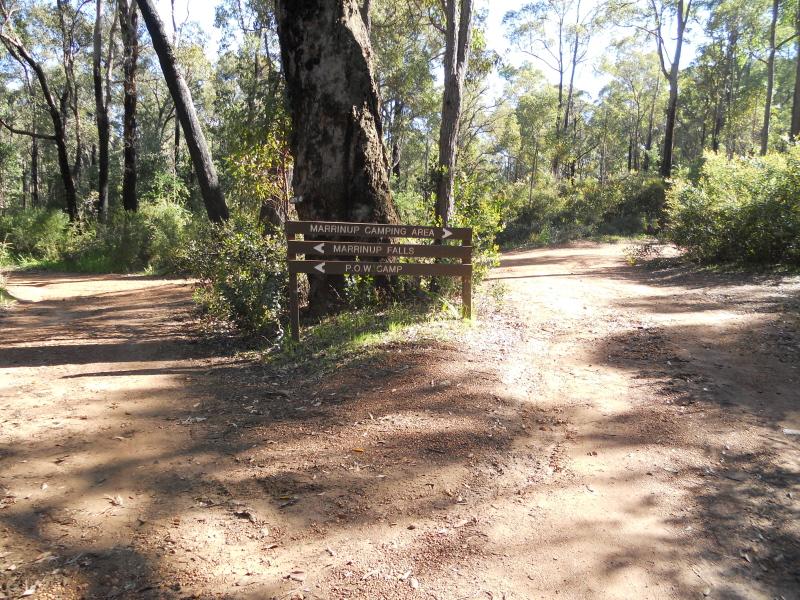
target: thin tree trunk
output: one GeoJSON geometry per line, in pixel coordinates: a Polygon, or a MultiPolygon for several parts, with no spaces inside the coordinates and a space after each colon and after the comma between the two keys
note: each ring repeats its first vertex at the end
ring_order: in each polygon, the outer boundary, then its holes
{"type": "Polygon", "coordinates": [[[136,147],[137,127],[136,115],[137,111],[137,90],[136,75],[138,59],[138,14],[135,2],[129,4],[129,0],[120,0],[118,5],[120,28],[122,37],[124,57],[123,62],[124,86],[123,111],[123,148],[124,161],[122,191],[122,200],[123,208],[127,211],[138,211],[137,182],[137,151],[136,147]]]}
{"type": "Polygon", "coordinates": [[[576,20],[573,43],[571,63],[571,70],[566,103],[564,109],[563,126],[563,130],[566,131],[569,125],[569,119],[574,91],[574,79],[577,67],[580,32],[578,26],[580,22],[580,12],[581,2],[578,0],[576,8],[576,20]]]}
{"type": "MultiPolygon", "coordinates": [[[[103,0],[96,0],[96,12],[93,36],[93,76],[96,120],[99,144],[98,197],[97,207],[98,215],[101,220],[105,220],[108,212],[109,168],[109,152],[110,130],[108,109],[103,88],[102,61],[102,10],[103,0]]],[[[109,47],[113,47],[113,40],[111,34],[108,39],[109,47]]],[[[110,63],[106,68],[111,69],[110,63]]]]}
{"type": "MultiPolygon", "coordinates": [[[[180,160],[180,148],[181,132],[179,119],[176,112],[173,131],[173,173],[177,179],[180,160]]],[[[172,26],[172,44],[173,48],[177,46],[177,27],[175,15],[175,0],[171,0],[171,13],[170,11],[172,26]]]]}
{"type": "Polygon", "coordinates": [[[74,35],[74,28],[70,29],[67,25],[66,18],[66,8],[69,4],[62,0],[57,0],[56,4],[61,32],[63,68],[64,69],[65,83],[64,90],[60,99],[60,109],[61,119],[66,132],[67,114],[69,108],[75,123],[75,153],[72,173],[75,183],[79,182],[82,170],[82,157],[83,153],[81,124],[79,110],[79,99],[74,67],[74,52],[73,47],[74,35]]]}
{"type": "Polygon", "coordinates": [[[712,151],[716,154],[719,150],[720,144],[720,135],[724,124],[722,99],[719,99],[715,104],[713,119],[713,124],[711,142],[712,151]]]}
{"type": "MultiPolygon", "coordinates": [[[[299,218],[307,220],[332,220],[388,223],[398,222],[389,187],[388,164],[383,142],[379,95],[372,70],[372,50],[357,0],[278,0],[276,13],[287,96],[292,123],[291,149],[295,160],[293,184],[299,218]]],[[[342,277],[311,277],[310,308],[317,312],[326,310],[334,290],[343,284],[342,277]]]]}
{"type": "Polygon", "coordinates": [[[180,153],[181,131],[179,120],[176,113],[173,134],[173,167],[175,176],[177,177],[180,163],[180,153]]]}
{"type": "Polygon", "coordinates": [[[34,59],[25,46],[15,37],[0,29],[0,39],[12,55],[19,62],[28,65],[35,74],[40,87],[53,123],[54,133],[52,137],[48,136],[56,144],[59,169],[64,187],[66,206],[70,221],[76,221],[78,217],[77,193],[72,171],[69,161],[65,129],[60,110],[51,92],[49,84],[42,65],[34,59]]]}
{"type": "Polygon", "coordinates": [[[551,164],[551,171],[554,177],[558,179],[560,170],[562,129],[562,115],[564,111],[564,78],[565,74],[564,61],[564,22],[565,14],[561,13],[558,20],[558,52],[557,56],[558,76],[558,82],[557,86],[558,98],[555,122],[555,131],[556,145],[551,164]]]}
{"type": "Polygon", "coordinates": [[[772,12],[769,36],[769,52],[767,60],[767,85],[763,124],[760,137],[760,154],[763,156],[767,154],[769,142],[770,125],[774,83],[775,60],[776,50],[776,32],[778,16],[779,12],[780,0],[773,0],[772,8],[772,12]]]}
{"type": "Polygon", "coordinates": [[[796,140],[800,137],[800,0],[797,0],[796,6],[795,23],[795,44],[796,48],[795,59],[795,76],[791,120],[790,135],[791,139],[796,140]]]}
{"type": "Polygon", "coordinates": [[[25,211],[28,205],[28,199],[30,191],[30,187],[28,181],[28,174],[27,169],[23,169],[21,176],[22,194],[21,198],[22,202],[22,210],[25,211]]]}
{"type": "Polygon", "coordinates": [[[648,132],[645,145],[645,151],[646,151],[643,163],[643,172],[649,172],[651,159],[650,154],[652,150],[653,135],[654,127],[655,107],[660,88],[660,79],[657,79],[656,86],[651,102],[648,120],[648,132]]]}
{"type": "Polygon", "coordinates": [[[391,127],[392,131],[391,138],[391,155],[390,174],[394,174],[397,178],[401,176],[401,155],[402,154],[400,142],[398,138],[397,132],[400,128],[400,122],[402,118],[402,114],[405,106],[403,102],[398,100],[394,102],[391,127]]]}
{"type": "MultiPolygon", "coordinates": [[[[39,205],[39,141],[37,137],[33,137],[31,145],[31,166],[30,179],[31,201],[31,206],[35,207],[39,205]]],[[[36,134],[36,123],[35,114],[34,114],[32,130],[36,134]]]]}
{"type": "Polygon", "coordinates": [[[436,215],[444,227],[448,225],[454,211],[454,197],[453,193],[456,161],[456,154],[464,84],[468,64],[471,40],[471,28],[473,4],[471,0],[460,0],[460,10],[458,6],[459,0],[446,0],[446,36],[444,70],[444,86],[443,103],[439,145],[439,155],[437,181],[436,215]]]}
{"type": "Polygon", "coordinates": [[[670,177],[672,173],[674,134],[677,116],[678,102],[678,93],[677,70],[676,68],[676,77],[670,79],[670,84],[669,97],[666,118],[662,163],[660,171],[661,175],[666,178],[670,177]]]}
{"type": "Polygon", "coordinates": [[[209,219],[215,222],[227,220],[229,213],[208,146],[193,104],[191,93],[178,67],[173,48],[168,39],[164,25],[159,16],[153,0],[136,0],[150,35],[168,87],[171,93],[198,179],[199,185],[209,219]]]}
{"type": "Polygon", "coordinates": [[[660,170],[661,177],[668,178],[672,175],[674,139],[678,108],[679,90],[679,70],[685,31],[690,14],[693,0],[678,0],[676,11],[677,29],[674,55],[668,69],[666,65],[664,42],[660,21],[657,16],[657,26],[656,39],[658,54],[662,71],[669,82],[669,98],[667,107],[662,162],[660,170]]]}
{"type": "Polygon", "coordinates": [[[726,55],[724,96],[720,103],[716,116],[714,130],[712,137],[712,148],[714,152],[718,152],[722,136],[725,130],[727,116],[730,112],[733,99],[733,91],[736,84],[736,73],[735,60],[736,48],[738,41],[738,34],[734,31],[729,34],[726,55]]]}

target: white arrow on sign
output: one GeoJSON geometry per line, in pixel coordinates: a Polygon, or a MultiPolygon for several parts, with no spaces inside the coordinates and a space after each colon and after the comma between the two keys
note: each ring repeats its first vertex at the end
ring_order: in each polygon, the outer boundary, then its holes
{"type": "Polygon", "coordinates": [[[315,266],[314,268],[321,273],[325,274],[325,268],[326,262],[325,264],[324,262],[320,264],[315,266]]]}
{"type": "Polygon", "coordinates": [[[319,253],[324,254],[325,252],[325,244],[323,243],[317,244],[319,245],[314,246],[314,250],[318,252],[319,253]]]}
{"type": "Polygon", "coordinates": [[[452,232],[446,228],[443,228],[443,234],[442,239],[446,239],[451,236],[452,236],[452,232]]]}

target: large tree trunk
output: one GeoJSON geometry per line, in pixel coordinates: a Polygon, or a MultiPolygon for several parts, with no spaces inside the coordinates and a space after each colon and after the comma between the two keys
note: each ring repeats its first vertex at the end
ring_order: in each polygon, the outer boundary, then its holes
{"type": "MultiPolygon", "coordinates": [[[[96,121],[99,145],[98,198],[97,208],[99,219],[104,220],[108,212],[109,168],[109,152],[110,130],[108,109],[103,88],[102,61],[102,10],[103,0],[96,0],[96,13],[93,37],[93,75],[96,121]]],[[[109,47],[113,49],[113,39],[109,35],[109,47]]],[[[111,67],[109,63],[108,67],[109,71],[111,67]]]]}
{"type": "Polygon", "coordinates": [[[123,62],[124,84],[123,115],[123,143],[124,164],[122,188],[122,200],[123,208],[127,211],[136,211],[138,207],[137,186],[137,152],[136,148],[137,126],[136,116],[137,110],[137,92],[136,75],[139,49],[138,42],[138,14],[135,2],[129,4],[129,0],[119,0],[119,19],[123,45],[124,58],[123,62]]]}
{"type": "MultiPolygon", "coordinates": [[[[388,163],[383,144],[379,95],[371,67],[372,50],[363,18],[356,0],[277,0],[277,23],[292,126],[291,148],[294,159],[293,183],[298,215],[305,220],[331,220],[387,223],[398,222],[388,182],[388,163]]],[[[313,311],[325,310],[333,288],[342,285],[338,278],[312,278],[309,302],[313,311]]]]}
{"type": "Polygon", "coordinates": [[[795,37],[796,53],[795,60],[796,64],[792,112],[791,116],[790,137],[795,140],[800,139],[800,0],[797,0],[796,6],[795,23],[795,37]]]}
{"type": "Polygon", "coordinates": [[[193,104],[191,93],[178,67],[173,48],[168,39],[164,25],[159,16],[153,0],[136,0],[150,35],[166,81],[175,105],[177,114],[181,124],[188,149],[196,172],[201,193],[209,219],[215,222],[227,220],[229,213],[208,146],[193,104]]]}
{"type": "Polygon", "coordinates": [[[308,0],[303,2],[279,0],[277,13],[279,37],[293,127],[291,145],[295,160],[293,183],[295,195],[301,200],[297,207],[299,216],[304,219],[331,219],[388,223],[397,220],[390,193],[387,175],[387,161],[383,146],[378,94],[371,67],[372,50],[356,0],[308,0]]]}
{"type": "Polygon", "coordinates": [[[444,226],[448,225],[454,210],[454,197],[453,192],[455,173],[457,143],[462,105],[463,89],[468,63],[471,40],[472,0],[446,0],[445,8],[446,26],[444,69],[444,90],[439,145],[439,155],[437,181],[436,215],[444,226]]]}
{"type": "Polygon", "coordinates": [[[773,98],[776,44],[776,32],[779,10],[780,0],[773,0],[771,22],[769,36],[769,52],[766,65],[767,71],[767,85],[763,123],[760,139],[760,154],[763,156],[767,154],[769,142],[771,111],[773,98]]]}

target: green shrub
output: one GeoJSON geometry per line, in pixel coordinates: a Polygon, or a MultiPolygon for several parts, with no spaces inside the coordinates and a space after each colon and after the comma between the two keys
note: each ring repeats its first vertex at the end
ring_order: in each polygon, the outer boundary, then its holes
{"type": "Polygon", "coordinates": [[[710,153],[705,156],[698,181],[694,183],[685,177],[677,177],[668,195],[668,237],[677,245],[684,248],[691,257],[703,261],[739,261],[757,263],[779,263],[800,264],[800,147],[793,147],[788,153],[771,155],[761,158],[741,158],[732,160],[710,153]]]}
{"type": "Polygon", "coordinates": [[[233,323],[243,331],[282,338],[288,314],[286,303],[288,288],[288,279],[285,238],[282,233],[268,228],[238,215],[225,224],[209,226],[202,237],[190,243],[187,255],[189,269],[202,281],[196,295],[199,302],[217,318],[233,323]]]}
{"type": "MultiPolygon", "coordinates": [[[[473,229],[473,272],[476,280],[482,279],[491,267],[497,264],[499,252],[496,242],[497,234],[502,228],[502,210],[509,200],[504,192],[498,193],[498,188],[494,179],[474,172],[460,174],[455,183],[455,210],[450,223],[453,227],[468,227],[473,229]]],[[[407,189],[395,192],[393,198],[401,222],[409,224],[433,224],[435,220],[433,210],[435,201],[433,196],[427,198],[417,191],[407,189]]],[[[403,286],[404,278],[400,278],[400,283],[395,288],[403,286]]]]}
{"type": "Polygon", "coordinates": [[[516,210],[498,239],[502,245],[509,246],[524,244],[543,245],[562,243],[575,239],[600,235],[633,235],[641,233],[654,233],[660,230],[664,212],[665,194],[663,182],[658,178],[636,175],[600,184],[599,180],[591,179],[558,185],[546,180],[542,186],[526,192],[526,197],[516,210]]]}
{"type": "Polygon", "coordinates": [[[173,272],[178,268],[187,243],[192,224],[191,215],[185,208],[169,200],[158,199],[143,202],[139,212],[131,213],[118,209],[112,210],[106,223],[84,221],[77,225],[69,223],[66,215],[59,210],[31,209],[16,212],[0,218],[0,239],[5,240],[13,257],[46,266],[83,272],[129,272],[147,269],[163,272],[173,272]]]}
{"type": "Polygon", "coordinates": [[[60,259],[67,248],[71,231],[67,215],[61,211],[57,211],[40,208],[16,211],[0,217],[0,238],[10,245],[10,252],[15,256],[28,256],[48,261],[55,261],[60,259]]]}

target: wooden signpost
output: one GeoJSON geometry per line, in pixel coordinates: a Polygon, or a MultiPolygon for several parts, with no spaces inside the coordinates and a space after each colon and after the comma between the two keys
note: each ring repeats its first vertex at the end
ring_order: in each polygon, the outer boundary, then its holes
{"type": "Polygon", "coordinates": [[[288,243],[289,293],[292,339],[299,342],[299,304],[297,274],[301,273],[323,275],[434,276],[449,276],[462,278],[462,314],[465,319],[471,317],[472,275],[472,230],[468,228],[437,227],[338,222],[288,221],[285,226],[288,243]],[[372,239],[382,240],[402,238],[461,241],[461,245],[391,243],[368,241],[372,239]],[[445,258],[458,259],[461,263],[379,262],[374,258],[445,258]],[[360,238],[367,241],[337,241],[341,237],[360,238]],[[297,240],[296,235],[303,235],[304,240],[297,240]],[[374,260],[353,260],[362,257],[374,260]],[[298,259],[298,255],[304,255],[305,259],[298,259]]]}

